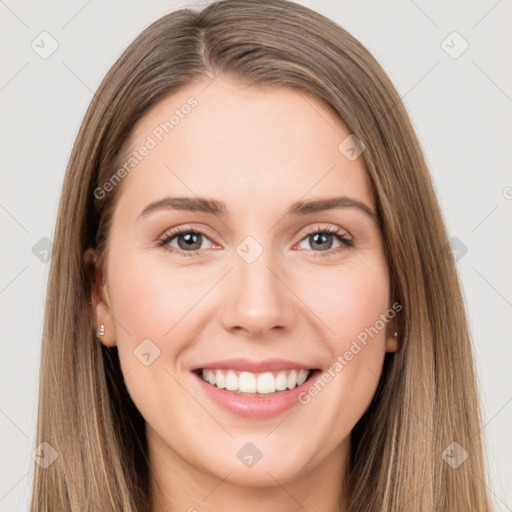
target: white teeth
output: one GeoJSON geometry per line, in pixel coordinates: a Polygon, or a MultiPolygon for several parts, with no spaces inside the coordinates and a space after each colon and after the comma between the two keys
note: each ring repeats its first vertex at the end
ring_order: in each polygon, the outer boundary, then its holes
{"type": "Polygon", "coordinates": [[[215,377],[215,384],[218,388],[222,389],[226,387],[226,379],[224,375],[220,370],[216,370],[215,377]]]}
{"type": "Polygon", "coordinates": [[[310,370],[290,370],[275,372],[254,373],[245,371],[237,372],[233,370],[207,369],[202,369],[202,379],[207,382],[221,389],[225,389],[242,393],[249,393],[270,394],[276,391],[282,391],[288,389],[292,389],[303,384],[310,374],[310,370]]]}
{"type": "Polygon", "coordinates": [[[290,389],[294,389],[292,388],[296,387],[297,381],[297,372],[294,370],[292,370],[288,376],[287,379],[287,387],[290,389]]]}
{"type": "Polygon", "coordinates": [[[287,377],[285,372],[284,371],[280,371],[277,375],[275,382],[275,389],[281,391],[287,389],[287,377]]]}
{"type": "MultiPolygon", "coordinates": [[[[238,378],[237,376],[233,370],[229,370],[226,377],[226,389],[234,391],[234,390],[238,390],[238,378]]],[[[203,379],[204,377],[204,369],[203,371],[203,379]]]]}
{"type": "Polygon", "coordinates": [[[257,383],[255,375],[249,372],[241,372],[239,378],[239,391],[246,393],[255,393],[257,389],[257,383]]]}
{"type": "Polygon", "coordinates": [[[257,379],[257,393],[271,393],[275,392],[275,379],[271,372],[266,372],[259,375],[257,379]]]}
{"type": "Polygon", "coordinates": [[[297,386],[302,385],[306,380],[309,374],[307,370],[300,370],[297,377],[297,386]]]}

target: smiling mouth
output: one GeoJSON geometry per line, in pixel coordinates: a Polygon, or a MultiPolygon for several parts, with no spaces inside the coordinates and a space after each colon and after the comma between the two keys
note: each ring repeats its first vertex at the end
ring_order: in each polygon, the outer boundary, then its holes
{"type": "Polygon", "coordinates": [[[270,371],[258,373],[228,369],[206,369],[198,368],[192,372],[199,376],[205,382],[216,388],[225,390],[240,395],[251,397],[267,397],[294,389],[302,385],[321,370],[315,369],[297,369],[283,370],[271,372],[270,371]]]}

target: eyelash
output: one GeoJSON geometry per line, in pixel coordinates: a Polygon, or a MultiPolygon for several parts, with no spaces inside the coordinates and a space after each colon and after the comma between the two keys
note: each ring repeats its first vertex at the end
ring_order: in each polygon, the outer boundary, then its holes
{"type": "MultiPolygon", "coordinates": [[[[313,234],[321,234],[334,235],[340,241],[342,245],[334,249],[330,249],[326,251],[312,251],[320,254],[315,254],[314,257],[320,256],[323,257],[331,256],[341,250],[354,247],[353,240],[347,238],[341,235],[341,230],[338,228],[327,227],[322,229],[316,228],[311,228],[305,231],[305,235],[300,241],[302,242],[303,240],[313,234]]],[[[198,255],[197,254],[203,250],[185,251],[167,245],[172,239],[181,234],[197,234],[209,238],[206,234],[199,230],[187,228],[186,226],[176,228],[171,231],[164,234],[158,241],[158,247],[162,247],[172,253],[180,253],[185,257],[198,255]]]]}

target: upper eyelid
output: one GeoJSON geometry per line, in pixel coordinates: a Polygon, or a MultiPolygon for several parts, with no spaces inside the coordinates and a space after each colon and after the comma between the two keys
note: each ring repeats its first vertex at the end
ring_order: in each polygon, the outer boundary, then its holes
{"type": "MultiPolygon", "coordinates": [[[[192,225],[181,225],[174,228],[172,228],[164,232],[157,240],[160,241],[170,240],[181,234],[189,232],[197,232],[203,236],[205,236],[213,243],[219,245],[214,239],[215,237],[210,236],[208,232],[209,228],[199,227],[195,227],[192,225]]],[[[297,241],[300,242],[313,233],[317,233],[326,230],[338,230],[340,233],[333,233],[333,236],[348,238],[351,242],[353,239],[352,235],[345,229],[338,226],[327,224],[325,226],[321,226],[319,222],[318,224],[308,227],[303,232],[303,236],[297,241]],[[348,236],[344,236],[345,232],[348,236]]]]}
{"type": "Polygon", "coordinates": [[[169,229],[163,232],[156,240],[163,240],[167,238],[173,238],[180,234],[191,232],[197,232],[202,235],[207,237],[213,242],[212,238],[209,234],[209,230],[205,228],[201,227],[195,227],[187,225],[182,226],[178,226],[169,229]]]}
{"type": "Polygon", "coordinates": [[[321,226],[318,224],[314,226],[305,229],[304,233],[308,235],[309,234],[314,233],[321,232],[325,230],[336,230],[338,231],[337,235],[340,236],[344,234],[342,233],[346,233],[351,239],[353,237],[352,236],[349,232],[349,231],[345,229],[338,226],[333,227],[333,225],[321,226]]]}

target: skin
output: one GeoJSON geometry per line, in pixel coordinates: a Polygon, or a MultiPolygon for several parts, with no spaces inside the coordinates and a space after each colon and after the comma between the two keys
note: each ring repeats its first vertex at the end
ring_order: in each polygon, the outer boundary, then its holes
{"type": "Polygon", "coordinates": [[[103,268],[92,248],[84,254],[87,264],[97,264],[96,313],[98,325],[105,324],[104,345],[117,345],[128,391],[145,420],[151,466],[154,510],[251,511],[345,510],[346,502],[341,486],[350,449],[350,432],[370,404],[380,378],[385,352],[397,350],[392,322],[385,327],[308,403],[271,419],[246,419],[221,409],[206,396],[189,370],[192,365],[237,357],[253,359],[283,358],[327,370],[365,328],[371,327],[389,307],[389,273],[377,220],[354,208],[340,208],[296,216],[285,216],[285,210],[295,201],[345,196],[359,200],[377,211],[363,155],[351,162],[337,147],[350,134],[324,106],[308,95],[283,88],[249,88],[220,77],[209,85],[194,84],[161,101],[136,124],[131,150],[139,149],[153,129],[193,95],[199,103],[122,181],[103,268]],[[138,214],[151,202],[169,196],[197,196],[224,201],[228,212],[224,219],[207,213],[163,209],[137,221],[138,214]],[[178,225],[204,232],[199,254],[187,256],[182,234],[169,243],[178,253],[158,246],[158,238],[178,225]],[[340,228],[340,234],[353,240],[354,247],[345,247],[333,234],[318,248],[306,228],[340,228]],[[264,251],[253,263],[246,263],[235,250],[248,235],[256,239],[264,251]],[[264,456],[252,467],[247,469],[235,455],[248,442],[254,443],[264,456]],[[143,365],[133,352],[148,337],[161,352],[149,366],[143,365]]]}

